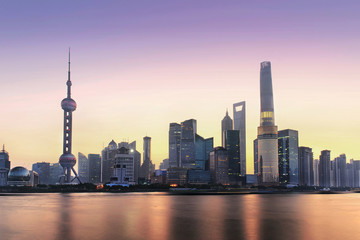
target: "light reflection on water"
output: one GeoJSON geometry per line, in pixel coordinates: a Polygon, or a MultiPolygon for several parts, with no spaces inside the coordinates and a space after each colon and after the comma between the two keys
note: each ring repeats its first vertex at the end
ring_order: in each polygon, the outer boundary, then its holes
{"type": "Polygon", "coordinates": [[[73,193],[69,194],[21,194],[0,196],[0,239],[99,239],[148,239],[152,240],[169,239],[175,240],[186,239],[253,239],[257,240],[268,239],[360,239],[360,194],[307,194],[225,195],[192,196],[178,195],[169,195],[165,193],[125,193],[121,194],[103,193],[73,193]]]}

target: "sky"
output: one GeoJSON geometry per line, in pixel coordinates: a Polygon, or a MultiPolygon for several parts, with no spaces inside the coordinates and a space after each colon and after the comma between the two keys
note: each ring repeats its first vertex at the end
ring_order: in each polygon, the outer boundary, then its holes
{"type": "Polygon", "coordinates": [[[315,160],[323,149],[330,149],[332,159],[345,152],[347,159],[360,159],[359,141],[360,125],[360,78],[358,62],[360,57],[360,1],[307,0],[251,1],[232,0],[166,1],[162,0],[134,1],[69,1],[10,1],[0,0],[0,110],[0,141],[9,153],[12,167],[21,165],[30,168],[32,163],[45,161],[55,163],[62,153],[63,112],[60,105],[61,100],[66,97],[67,61],[68,48],[71,47],[71,64],[72,96],[79,106],[73,115],[73,153],[99,153],[113,138],[116,142],[137,140],[137,149],[142,152],[143,136],[152,137],[151,159],[157,165],[168,156],[168,131],[170,122],[180,122],[193,118],[197,120],[198,134],[206,138],[214,137],[214,146],[221,145],[221,123],[227,108],[232,119],[232,103],[246,101],[247,154],[247,173],[253,173],[253,141],[256,137],[260,119],[260,94],[259,87],[260,65],[261,61],[271,61],[275,112],[275,121],[279,129],[294,129],[299,131],[299,145],[313,148],[315,160]]]}

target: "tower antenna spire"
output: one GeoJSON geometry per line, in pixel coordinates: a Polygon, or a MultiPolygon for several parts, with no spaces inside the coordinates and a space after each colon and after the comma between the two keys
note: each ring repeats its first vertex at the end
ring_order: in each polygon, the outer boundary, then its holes
{"type": "Polygon", "coordinates": [[[67,92],[67,97],[70,98],[71,98],[71,84],[72,86],[70,75],[70,63],[71,65],[70,56],[70,48],[69,46],[68,61],[68,74],[67,87],[68,85],[67,92]]]}

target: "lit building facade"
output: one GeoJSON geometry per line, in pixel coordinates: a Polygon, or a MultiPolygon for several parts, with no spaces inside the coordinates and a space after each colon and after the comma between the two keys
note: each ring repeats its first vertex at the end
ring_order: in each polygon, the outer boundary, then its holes
{"type": "Polygon", "coordinates": [[[298,143],[298,131],[289,129],[278,131],[278,154],[279,176],[279,182],[282,184],[288,184],[297,185],[299,177],[299,163],[298,158],[299,154],[298,143]]]}
{"type": "Polygon", "coordinates": [[[271,62],[262,62],[260,72],[260,98],[261,102],[260,121],[260,125],[258,128],[257,147],[258,145],[258,184],[276,184],[279,182],[278,153],[278,140],[277,127],[275,124],[274,112],[273,93],[271,71],[271,62]]]}
{"type": "Polygon", "coordinates": [[[184,168],[190,169],[194,169],[195,167],[195,158],[196,160],[195,151],[195,137],[197,130],[197,124],[195,119],[191,119],[185,121],[181,123],[181,132],[180,153],[180,166],[184,168]]]}
{"type": "Polygon", "coordinates": [[[179,167],[180,165],[180,151],[181,131],[181,125],[177,123],[170,123],[169,130],[169,167],[179,167]]]}
{"type": "Polygon", "coordinates": [[[111,178],[111,183],[122,184],[128,184],[132,185],[136,183],[135,181],[134,162],[134,155],[130,153],[130,149],[129,149],[125,147],[119,147],[118,152],[115,157],[114,172],[112,177],[111,178]]]}

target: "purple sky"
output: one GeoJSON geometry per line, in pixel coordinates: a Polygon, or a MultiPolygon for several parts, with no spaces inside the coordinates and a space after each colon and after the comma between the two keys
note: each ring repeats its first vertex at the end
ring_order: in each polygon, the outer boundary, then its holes
{"type": "Polygon", "coordinates": [[[231,109],[234,102],[247,101],[247,149],[248,169],[252,173],[252,141],[256,136],[256,128],[259,123],[259,66],[261,61],[270,60],[272,64],[275,104],[275,119],[280,129],[290,128],[300,130],[300,144],[313,148],[315,157],[325,148],[332,150],[332,158],[344,152],[351,158],[360,158],[358,147],[360,97],[358,93],[360,86],[357,62],[360,56],[360,1],[206,1],[0,1],[0,55],[1,87],[0,106],[3,112],[0,127],[0,143],[6,144],[14,165],[29,165],[37,161],[56,162],[62,151],[62,113],[59,102],[65,97],[67,47],[72,46],[72,67],[73,95],[79,106],[74,115],[74,153],[100,153],[102,147],[113,139],[118,142],[124,139],[137,140],[140,152],[142,148],[142,137],[147,134],[152,137],[152,158],[157,164],[168,155],[167,137],[168,123],[194,118],[198,120],[199,134],[205,137],[215,137],[215,145],[220,145],[220,122],[227,108],[231,109]]]}

